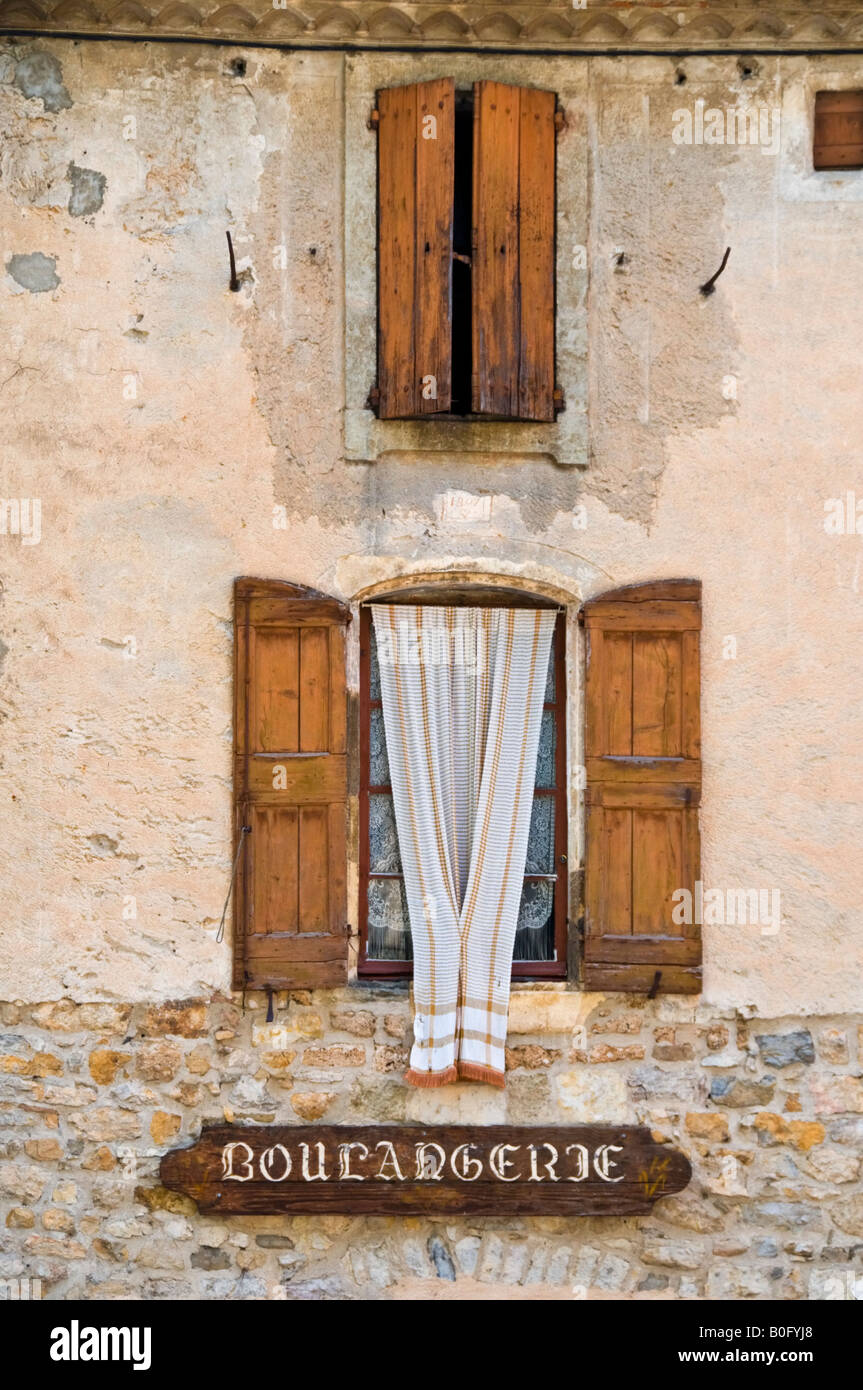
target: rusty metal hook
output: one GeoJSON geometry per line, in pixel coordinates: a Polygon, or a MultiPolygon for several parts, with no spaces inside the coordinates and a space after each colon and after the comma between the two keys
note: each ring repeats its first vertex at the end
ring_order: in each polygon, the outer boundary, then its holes
{"type": "Polygon", "coordinates": [[[230,231],[226,231],[226,235],[228,246],[230,266],[230,274],[229,287],[231,291],[236,292],[240,290],[240,282],[237,276],[235,258],[230,231]]]}

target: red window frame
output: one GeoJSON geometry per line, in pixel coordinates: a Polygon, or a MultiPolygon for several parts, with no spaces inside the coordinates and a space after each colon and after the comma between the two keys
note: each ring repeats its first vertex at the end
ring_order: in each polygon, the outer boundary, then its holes
{"type": "MultiPolygon", "coordinates": [[[[566,631],[565,612],[559,612],[554,629],[555,702],[546,702],[543,708],[555,710],[555,788],[535,789],[534,795],[553,796],[555,800],[554,856],[557,874],[553,903],[555,959],[550,961],[512,961],[512,979],[563,979],[567,974],[568,836],[567,818],[566,751],[566,669],[565,659],[566,631]]],[[[359,943],[358,976],[374,978],[412,978],[414,961],[369,959],[367,955],[368,927],[368,885],[371,877],[369,832],[370,794],[390,791],[389,787],[369,786],[371,709],[381,707],[381,700],[371,700],[370,678],[371,612],[367,605],[360,608],[359,729],[360,770],[359,783],[359,943]]],[[[496,603],[512,606],[507,598],[499,596],[496,603]]],[[[547,875],[525,875],[525,879],[544,879],[547,875]]],[[[381,602],[398,601],[389,596],[382,596],[381,602]]],[[[425,602],[434,603],[436,599],[431,595],[425,602]]],[[[475,600],[483,604],[483,596],[475,600]]],[[[466,595],[465,601],[475,601],[466,595]]]]}

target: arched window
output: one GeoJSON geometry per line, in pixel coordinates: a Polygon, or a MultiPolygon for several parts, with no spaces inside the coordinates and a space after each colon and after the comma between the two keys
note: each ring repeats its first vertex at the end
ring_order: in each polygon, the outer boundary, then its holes
{"type": "MultiPolygon", "coordinates": [[[[359,974],[368,977],[403,977],[412,974],[410,925],[402,875],[388,765],[376,644],[369,606],[360,609],[360,939],[359,974]]],[[[546,682],[528,849],[512,967],[513,978],[563,978],[566,973],[567,888],[566,707],[565,614],[560,609],[555,628],[546,682]]],[[[376,596],[375,603],[447,606],[557,608],[555,601],[513,589],[491,586],[423,587],[376,596]]]]}

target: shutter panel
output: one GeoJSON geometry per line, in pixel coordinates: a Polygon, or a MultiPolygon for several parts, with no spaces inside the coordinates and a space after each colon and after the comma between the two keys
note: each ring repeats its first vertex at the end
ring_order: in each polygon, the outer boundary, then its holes
{"type": "Polygon", "coordinates": [[[473,295],[473,411],[525,420],[550,421],[554,420],[555,132],[556,97],[551,92],[484,81],[474,84],[473,225],[472,279],[473,295]]]}
{"type": "Polygon", "coordinates": [[[813,164],[816,170],[837,170],[863,167],[863,90],[845,91],[820,91],[816,93],[815,104],[813,164]]]}
{"type": "Polygon", "coordinates": [[[701,624],[701,582],[677,580],[626,587],[589,601],[582,610],[587,642],[585,755],[587,778],[585,985],[588,989],[693,993],[700,991],[701,943],[698,924],[675,924],[673,892],[684,887],[693,895],[700,874],[698,812],[701,785],[699,636],[701,624]]]}
{"type": "Polygon", "coordinates": [[[245,824],[251,828],[240,855],[235,899],[234,986],[278,988],[332,986],[346,981],[348,939],[346,933],[346,828],[347,806],[345,629],[351,613],[343,604],[315,591],[281,582],[238,579],[235,584],[235,846],[245,824]]]}
{"type": "Polygon", "coordinates": [[[454,180],[455,95],[453,78],[381,90],[378,94],[378,410],[380,418],[404,418],[449,411],[451,402],[452,276],[454,180]]]}

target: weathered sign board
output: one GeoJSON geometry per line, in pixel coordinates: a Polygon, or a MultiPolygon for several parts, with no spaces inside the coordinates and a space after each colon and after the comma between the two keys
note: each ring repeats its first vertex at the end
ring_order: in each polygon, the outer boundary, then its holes
{"type": "Polygon", "coordinates": [[[685,1188],[692,1173],[688,1159],[678,1151],[653,1141],[646,1127],[420,1127],[349,1126],[207,1127],[193,1147],[172,1151],[161,1159],[160,1175],[164,1186],[190,1196],[202,1211],[251,1214],[295,1213],[521,1215],[589,1215],[646,1213],[656,1199],[685,1188]]]}

